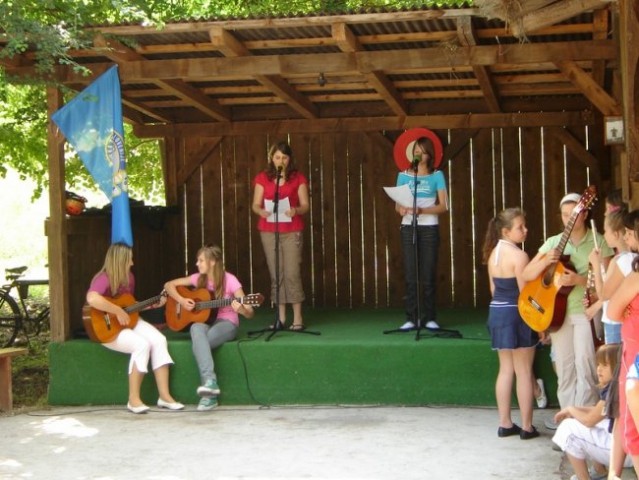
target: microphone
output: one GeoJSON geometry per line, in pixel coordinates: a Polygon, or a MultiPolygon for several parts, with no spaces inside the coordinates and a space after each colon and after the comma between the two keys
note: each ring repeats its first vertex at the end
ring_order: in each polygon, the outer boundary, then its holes
{"type": "Polygon", "coordinates": [[[421,160],[421,156],[419,155],[414,155],[413,158],[411,166],[414,168],[417,168],[418,165],[421,160]]]}
{"type": "Polygon", "coordinates": [[[283,168],[281,165],[277,167],[277,175],[278,179],[280,177],[282,173],[283,168]]]}

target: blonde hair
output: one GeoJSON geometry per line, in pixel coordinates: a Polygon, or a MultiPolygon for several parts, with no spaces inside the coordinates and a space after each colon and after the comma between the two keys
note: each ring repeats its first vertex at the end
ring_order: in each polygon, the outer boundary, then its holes
{"type": "MultiPolygon", "coordinates": [[[[197,256],[203,255],[208,262],[215,261],[213,267],[212,278],[215,289],[215,298],[219,299],[223,298],[225,290],[225,269],[224,267],[222,251],[220,247],[216,245],[209,244],[202,247],[197,251],[197,256]]],[[[198,279],[197,284],[197,288],[206,288],[208,283],[208,274],[201,274],[198,279]]]]}
{"type": "Polygon", "coordinates": [[[123,243],[115,243],[110,246],[106,252],[104,264],[101,269],[94,277],[94,278],[102,273],[106,273],[109,281],[109,285],[112,297],[116,295],[121,287],[129,288],[129,280],[130,266],[133,256],[131,247],[123,243]]]}

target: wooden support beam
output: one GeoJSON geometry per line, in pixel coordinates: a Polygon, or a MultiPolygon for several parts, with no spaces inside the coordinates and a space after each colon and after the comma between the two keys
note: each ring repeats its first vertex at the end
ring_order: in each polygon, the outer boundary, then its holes
{"type": "Polygon", "coordinates": [[[465,148],[468,143],[471,139],[475,137],[480,130],[478,129],[467,129],[469,130],[464,130],[455,136],[454,140],[448,145],[444,148],[443,157],[443,161],[449,160],[455,158],[460,151],[465,148]]]}
{"type": "MultiPolygon", "coordinates": [[[[488,67],[482,66],[473,66],[473,70],[490,111],[494,113],[502,112],[499,103],[498,96],[488,67]]],[[[477,46],[477,41],[474,29],[472,25],[472,17],[462,17],[457,20],[457,26],[458,38],[462,46],[477,46]]]]}
{"type": "Polygon", "coordinates": [[[362,117],[356,118],[301,120],[283,120],[185,124],[134,126],[134,133],[139,138],[183,137],[196,136],[237,136],[250,135],[257,131],[264,133],[280,134],[293,133],[320,133],[358,131],[386,131],[401,130],[428,125],[432,129],[465,129],[515,127],[563,126],[569,125],[580,126],[594,124],[594,120],[589,112],[551,112],[488,114],[428,115],[401,117],[362,117]]]}
{"type": "MultiPolygon", "coordinates": [[[[178,60],[149,60],[124,63],[120,66],[120,78],[128,82],[148,83],[160,79],[166,80],[187,78],[191,81],[233,80],[258,75],[280,75],[285,76],[308,75],[308,71],[329,74],[349,74],[378,71],[401,73],[421,72],[436,69],[448,70],[479,65],[487,66],[500,65],[537,65],[562,61],[616,60],[618,55],[617,45],[611,40],[594,40],[590,41],[557,42],[509,45],[507,49],[497,45],[460,47],[443,55],[441,47],[435,47],[394,51],[392,56],[386,51],[341,52],[309,55],[297,54],[285,56],[285,61],[279,56],[273,55],[227,58],[185,58],[178,60]]],[[[64,83],[88,84],[113,64],[108,63],[86,64],[95,75],[86,77],[76,72],[69,66],[58,66],[54,68],[51,78],[64,83]]],[[[34,75],[33,67],[18,67],[13,69],[6,69],[8,73],[18,76],[34,75]]]]}
{"type": "Polygon", "coordinates": [[[156,83],[162,88],[180,98],[187,103],[211,117],[221,121],[227,121],[231,120],[230,109],[221,105],[215,100],[203,93],[198,89],[189,85],[189,84],[180,80],[158,80],[156,83]]]}
{"type": "MultiPolygon", "coordinates": [[[[304,95],[300,93],[292,86],[280,75],[264,75],[258,74],[254,76],[255,80],[262,84],[270,90],[278,97],[288,104],[291,108],[299,113],[305,118],[317,118],[319,115],[316,107],[304,95]]],[[[217,27],[210,30],[209,34],[212,42],[218,49],[228,57],[240,57],[251,56],[250,51],[226,29],[217,27]]]]}
{"type": "MultiPolygon", "coordinates": [[[[366,79],[371,86],[389,106],[394,113],[400,117],[408,115],[408,108],[402,96],[393,83],[382,70],[376,70],[365,74],[366,79]]],[[[344,52],[355,52],[363,50],[363,49],[357,38],[346,24],[342,23],[332,24],[332,35],[337,46],[344,52]]]]}
{"type": "MultiPolygon", "coordinates": [[[[106,39],[103,35],[99,34],[94,38],[94,46],[108,58],[112,59],[117,64],[134,61],[142,61],[146,59],[134,50],[126,46],[120,42],[114,39],[106,39]]],[[[126,93],[122,91],[122,103],[131,109],[136,110],[144,114],[161,122],[171,123],[171,120],[167,117],[146,106],[142,103],[135,100],[127,98],[126,93]]],[[[123,114],[127,120],[137,123],[133,115],[126,110],[128,109],[123,109],[123,114]]]]}
{"type": "Polygon", "coordinates": [[[519,37],[523,37],[527,34],[548,26],[556,24],[576,16],[584,12],[605,8],[612,0],[561,0],[553,3],[544,8],[533,11],[514,21],[510,22],[510,28],[514,36],[519,37]]]}
{"type": "Polygon", "coordinates": [[[565,145],[568,150],[585,165],[593,171],[593,173],[596,177],[600,177],[600,170],[599,163],[596,157],[589,152],[584,146],[580,140],[579,140],[566,129],[559,127],[550,127],[545,130],[549,132],[565,145]]]}
{"type": "Polygon", "coordinates": [[[188,179],[195,171],[207,158],[222,140],[222,137],[218,137],[211,139],[207,139],[200,148],[195,155],[188,157],[186,164],[179,169],[176,176],[176,184],[178,188],[185,183],[188,179]]]}
{"type": "Polygon", "coordinates": [[[592,77],[572,61],[560,61],[555,63],[558,68],[571,83],[580,89],[580,90],[604,116],[611,115],[620,115],[622,108],[615,99],[610,96],[605,90],[594,81],[592,77]]]}
{"type": "Polygon", "coordinates": [[[71,336],[69,320],[70,315],[69,308],[69,285],[68,262],[75,259],[69,259],[65,202],[65,172],[64,139],[57,127],[50,118],[52,114],[61,108],[63,104],[63,97],[61,91],[53,87],[47,87],[47,108],[49,119],[47,130],[48,160],[49,192],[49,217],[45,225],[45,229],[48,239],[48,253],[49,279],[56,279],[49,286],[51,336],[51,340],[55,342],[63,342],[71,336]]]}

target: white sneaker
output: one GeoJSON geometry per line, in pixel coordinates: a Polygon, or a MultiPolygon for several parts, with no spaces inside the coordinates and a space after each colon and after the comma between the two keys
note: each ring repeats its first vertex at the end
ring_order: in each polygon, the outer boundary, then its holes
{"type": "Polygon", "coordinates": [[[439,329],[440,327],[437,322],[433,321],[430,321],[426,323],[425,327],[429,329],[439,329]]]}
{"type": "Polygon", "coordinates": [[[415,328],[415,324],[413,322],[409,321],[408,321],[399,328],[401,330],[410,330],[415,328]]]}
{"type": "Polygon", "coordinates": [[[545,391],[544,383],[542,379],[537,379],[536,381],[539,387],[540,391],[540,395],[535,397],[535,398],[538,408],[543,409],[547,407],[548,400],[545,391]]]}

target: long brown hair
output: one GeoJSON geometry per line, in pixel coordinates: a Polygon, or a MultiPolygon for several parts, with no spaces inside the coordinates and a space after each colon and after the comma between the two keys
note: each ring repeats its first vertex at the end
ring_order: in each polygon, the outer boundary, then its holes
{"type": "MultiPolygon", "coordinates": [[[[618,363],[620,344],[604,344],[599,347],[596,352],[596,363],[601,365],[610,366],[612,372],[614,373],[618,363]]],[[[598,387],[602,388],[606,385],[601,385],[598,387]]]]}
{"type": "Polygon", "coordinates": [[[123,243],[115,243],[109,247],[106,254],[104,263],[101,269],[94,277],[94,278],[102,273],[106,273],[109,281],[111,296],[116,296],[120,287],[129,288],[129,276],[130,270],[129,266],[132,260],[132,248],[123,243]]]}
{"type": "MultiPolygon", "coordinates": [[[[202,247],[197,251],[197,256],[203,255],[208,262],[215,261],[213,267],[212,278],[215,289],[215,298],[219,299],[223,298],[225,290],[225,269],[224,267],[222,251],[220,247],[216,245],[209,244],[202,247]]],[[[201,274],[198,279],[197,284],[197,288],[207,288],[208,280],[208,274],[201,274]]]]}
{"type": "Polygon", "coordinates": [[[482,250],[483,258],[483,264],[487,264],[491,253],[502,236],[502,229],[506,228],[508,230],[512,228],[514,219],[518,217],[525,217],[525,213],[520,208],[514,207],[503,210],[489,221],[482,250]]]}
{"type": "Polygon", "coordinates": [[[428,171],[428,173],[433,173],[435,169],[434,166],[435,162],[435,158],[434,147],[432,142],[429,138],[424,136],[417,139],[413,145],[413,154],[414,156],[416,146],[419,145],[422,151],[426,153],[428,156],[426,163],[428,171]]]}
{"type": "Polygon", "coordinates": [[[289,144],[283,141],[281,141],[271,147],[269,151],[268,160],[268,164],[265,171],[269,179],[272,180],[276,178],[277,172],[272,160],[275,153],[278,151],[289,157],[289,161],[286,170],[284,174],[286,178],[290,178],[297,170],[294,160],[292,150],[289,144]]]}

